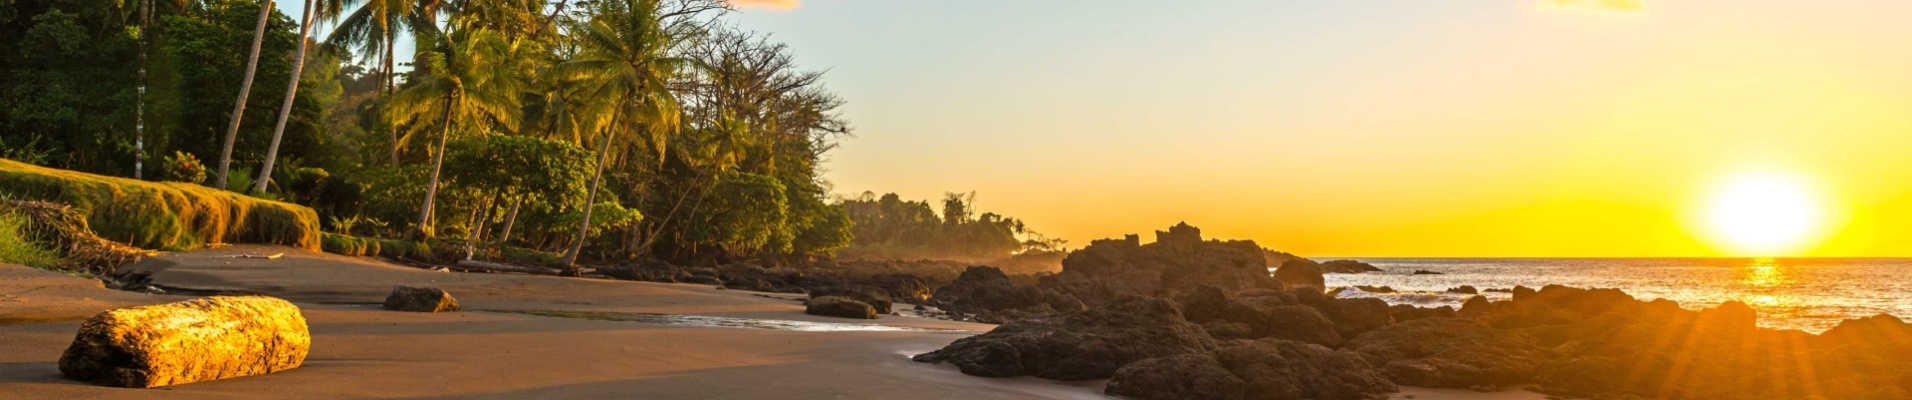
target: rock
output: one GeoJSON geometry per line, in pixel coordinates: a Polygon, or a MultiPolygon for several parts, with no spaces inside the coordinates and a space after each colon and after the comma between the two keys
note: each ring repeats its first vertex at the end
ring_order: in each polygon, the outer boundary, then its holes
{"type": "Polygon", "coordinates": [[[1046,304],[1043,291],[1033,286],[1019,286],[1014,284],[1008,276],[995,267],[985,266],[971,266],[948,285],[938,289],[929,299],[929,303],[942,309],[970,313],[987,310],[992,311],[1037,307],[1046,304]]]}
{"type": "Polygon", "coordinates": [[[1395,293],[1398,291],[1393,288],[1388,286],[1355,285],[1353,288],[1371,293],[1395,293]]]}
{"type": "Polygon", "coordinates": [[[1309,399],[1332,400],[1360,400],[1382,398],[1399,389],[1362,360],[1352,354],[1340,353],[1318,345],[1282,340],[1261,340],[1222,347],[1211,352],[1179,355],[1140,361],[1121,368],[1110,381],[1105,391],[1109,395],[1152,400],[1292,400],[1309,399]]]}
{"type": "Polygon", "coordinates": [[[1443,292],[1447,293],[1468,294],[1479,294],[1480,292],[1475,287],[1467,285],[1447,289],[1443,292]]]}
{"type": "Polygon", "coordinates": [[[878,314],[875,308],[868,304],[845,297],[826,296],[814,298],[809,300],[805,310],[806,314],[847,318],[870,319],[877,319],[878,314]]]}
{"type": "Polygon", "coordinates": [[[884,274],[870,277],[863,283],[887,291],[892,298],[911,303],[926,301],[931,297],[933,290],[928,281],[918,276],[907,274],[884,274]]]}
{"type": "Polygon", "coordinates": [[[1184,318],[1201,326],[1214,337],[1222,339],[1248,339],[1271,338],[1299,341],[1327,346],[1339,346],[1344,338],[1335,331],[1333,322],[1313,308],[1299,305],[1294,299],[1275,296],[1243,296],[1229,299],[1219,288],[1205,286],[1187,297],[1183,302],[1184,318]]]}
{"type": "Polygon", "coordinates": [[[892,312],[892,304],[890,295],[887,291],[870,287],[856,286],[841,286],[816,290],[809,293],[811,299],[828,296],[841,297],[857,301],[870,306],[879,314],[888,314],[892,312]]]}
{"type": "Polygon", "coordinates": [[[95,315],[82,324],[72,344],[59,359],[59,370],[68,378],[121,387],[146,388],[271,373],[300,367],[312,343],[306,322],[296,305],[276,298],[249,296],[216,296],[165,304],[118,309],[95,315]]]}
{"type": "Polygon", "coordinates": [[[1485,324],[1471,320],[1452,318],[1426,318],[1392,325],[1352,339],[1343,349],[1359,354],[1374,365],[1383,367],[1389,379],[1400,385],[1451,388],[1466,388],[1483,385],[1496,386],[1523,383],[1533,378],[1536,370],[1545,360],[1544,350],[1528,338],[1495,329],[1485,324]]]}
{"type": "Polygon", "coordinates": [[[1180,223],[1166,231],[1157,231],[1157,242],[1141,245],[1139,236],[1131,235],[1119,240],[1110,239],[1093,241],[1089,246],[1071,253],[1062,261],[1063,269],[1059,274],[1042,277],[1037,284],[1041,288],[1072,296],[1091,307],[1132,295],[1177,299],[1203,285],[1212,285],[1230,293],[1250,289],[1283,289],[1282,284],[1269,275],[1263,248],[1251,241],[1203,241],[1199,228],[1180,223]]]}
{"type": "Polygon", "coordinates": [[[1324,273],[1346,274],[1357,274],[1369,272],[1382,272],[1383,270],[1370,264],[1354,260],[1332,260],[1320,264],[1321,268],[1324,273]]]}
{"type": "Polygon", "coordinates": [[[1274,278],[1290,288],[1303,287],[1309,287],[1324,291],[1326,287],[1322,266],[1314,261],[1303,259],[1292,259],[1279,266],[1274,273],[1274,278]]]}
{"type": "Polygon", "coordinates": [[[1389,306],[1389,313],[1396,323],[1400,323],[1419,319],[1430,318],[1451,318],[1459,316],[1457,310],[1450,306],[1444,306],[1433,308],[1418,307],[1409,305],[1402,304],[1389,306]]]}
{"type": "Polygon", "coordinates": [[[1333,322],[1335,330],[1342,338],[1352,338],[1394,322],[1390,313],[1388,304],[1383,300],[1375,298],[1354,298],[1344,299],[1334,298],[1302,289],[1294,292],[1301,304],[1314,308],[1333,322]]]}
{"type": "Polygon", "coordinates": [[[384,301],[382,307],[387,310],[415,312],[448,312],[460,310],[460,305],[449,293],[437,288],[396,286],[384,301]]]}
{"type": "Polygon", "coordinates": [[[1203,352],[1213,348],[1214,342],[1200,327],[1185,320],[1173,304],[1161,299],[1135,296],[1127,296],[1083,311],[1054,318],[1017,321],[1004,324],[985,334],[960,339],[942,349],[912,357],[918,362],[955,364],[964,374],[989,377],[1032,376],[1061,380],[1107,379],[1118,369],[1133,362],[1145,359],[1203,352]]]}
{"type": "Polygon", "coordinates": [[[1427,270],[1416,270],[1411,274],[1416,275],[1442,275],[1445,273],[1433,271],[1427,270]]]}

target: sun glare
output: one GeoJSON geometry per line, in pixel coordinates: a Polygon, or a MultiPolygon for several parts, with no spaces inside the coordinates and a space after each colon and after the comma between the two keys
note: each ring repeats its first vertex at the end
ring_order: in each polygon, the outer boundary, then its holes
{"type": "Polygon", "coordinates": [[[1738,256],[1789,256],[1807,250],[1820,239],[1827,225],[1828,214],[1826,203],[1806,180],[1794,175],[1774,173],[1741,174],[1726,180],[1711,192],[1701,209],[1708,239],[1722,251],[1738,256]]]}

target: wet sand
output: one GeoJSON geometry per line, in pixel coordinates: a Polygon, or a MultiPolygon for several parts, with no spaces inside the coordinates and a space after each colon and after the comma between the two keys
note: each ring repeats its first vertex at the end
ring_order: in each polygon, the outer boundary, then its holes
{"type": "MultiPolygon", "coordinates": [[[[706,286],[536,276],[431,272],[372,260],[273,247],[237,246],[168,254],[122,269],[150,273],[153,282],[175,294],[157,295],[108,290],[87,278],[0,264],[0,397],[9,398],[602,398],[739,399],[786,398],[929,399],[1097,399],[1103,382],[1060,382],[1032,378],[994,379],[965,376],[950,367],[910,362],[906,356],[936,349],[966,335],[988,331],[993,325],[893,316],[873,321],[807,316],[793,296],[716,289],[706,286]],[[177,301],[211,292],[266,294],[291,300],[302,308],[314,337],[312,350],[303,367],[280,373],[144,390],[102,387],[60,378],[56,362],[84,318],[110,308],[177,301]],[[451,292],[468,311],[436,314],[389,312],[377,307],[392,285],[436,286],[451,292]],[[723,327],[632,322],[658,317],[650,314],[673,314],[792,322],[723,327]],[[232,258],[236,255],[285,253],[280,259],[232,258]]],[[[1408,389],[1418,399],[1471,398],[1459,392],[1408,389]]],[[[1505,399],[1540,399],[1538,395],[1516,391],[1505,399]]]]}

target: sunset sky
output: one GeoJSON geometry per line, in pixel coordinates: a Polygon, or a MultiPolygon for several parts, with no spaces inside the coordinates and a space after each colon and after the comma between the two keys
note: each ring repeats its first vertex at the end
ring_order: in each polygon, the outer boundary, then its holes
{"type": "Polygon", "coordinates": [[[1912,256],[1912,23],[1912,1],[1799,2],[1770,0],[1587,1],[1621,6],[1531,1],[1225,1],[1174,3],[1151,1],[1043,1],[808,0],[759,2],[742,13],[741,24],[792,45],[803,66],[829,70],[829,85],[850,101],[845,113],[858,129],[826,166],[839,194],[896,191],[906,198],[935,199],[946,191],[979,191],[980,208],[1026,219],[1034,229],[1083,244],[1092,239],[1149,231],[1187,220],[1215,238],[1249,238],[1278,249],[1316,256],[1684,256],[1741,255],[1710,238],[1705,219],[1709,197],[1738,176],[1793,176],[1817,203],[1814,233],[1783,255],[1912,256]]]}

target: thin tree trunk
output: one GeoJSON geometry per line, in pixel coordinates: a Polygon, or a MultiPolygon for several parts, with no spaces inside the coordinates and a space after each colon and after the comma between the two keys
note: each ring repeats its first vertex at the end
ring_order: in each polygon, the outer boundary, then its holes
{"type": "MultiPolygon", "coordinates": [[[[385,27],[386,42],[384,48],[384,77],[386,81],[385,90],[388,97],[395,91],[395,71],[393,67],[393,45],[395,41],[391,26],[385,27]]],[[[395,168],[400,167],[400,146],[396,123],[390,123],[388,129],[391,141],[390,157],[391,166],[395,168]]]]}
{"type": "Polygon", "coordinates": [[[438,188],[443,159],[451,125],[451,112],[454,105],[455,96],[447,96],[441,131],[438,141],[437,150],[433,155],[433,167],[429,177],[425,198],[422,206],[417,230],[407,235],[409,238],[415,234],[422,234],[422,238],[429,238],[435,236],[431,226],[434,209],[435,199],[438,188]]]}
{"type": "Polygon", "coordinates": [[[493,242],[499,244],[504,244],[510,239],[520,208],[522,205],[522,200],[513,200],[512,207],[508,213],[505,222],[498,235],[498,238],[493,242]]]}
{"type": "MultiPolygon", "coordinates": [[[[607,134],[599,154],[599,160],[583,211],[583,218],[574,242],[564,254],[560,264],[570,271],[577,271],[575,264],[583,245],[586,240],[596,194],[600,190],[603,173],[608,163],[609,150],[614,139],[613,135],[607,134]]],[[[616,119],[614,115],[612,126],[615,126],[616,119]]]]}
{"type": "Polygon", "coordinates": [[[273,135],[269,145],[267,154],[252,190],[255,194],[265,192],[273,170],[283,134],[295,101],[302,74],[303,65],[306,54],[307,40],[306,36],[310,30],[314,4],[313,0],[305,0],[294,63],[285,98],[276,122],[273,135]]]}
{"type": "Polygon", "coordinates": [[[255,74],[261,49],[263,38],[272,9],[272,0],[263,0],[261,4],[261,9],[256,26],[247,68],[239,92],[235,106],[230,118],[229,128],[224,138],[220,163],[215,182],[214,187],[221,190],[226,188],[231,157],[236,136],[242,121],[249,93],[255,74]]]}
{"type": "Polygon", "coordinates": [[[144,106],[147,84],[147,65],[150,31],[150,24],[153,4],[152,0],[145,0],[141,2],[139,17],[140,21],[139,42],[139,62],[136,104],[135,162],[134,179],[143,179],[144,143],[144,106]]]}

